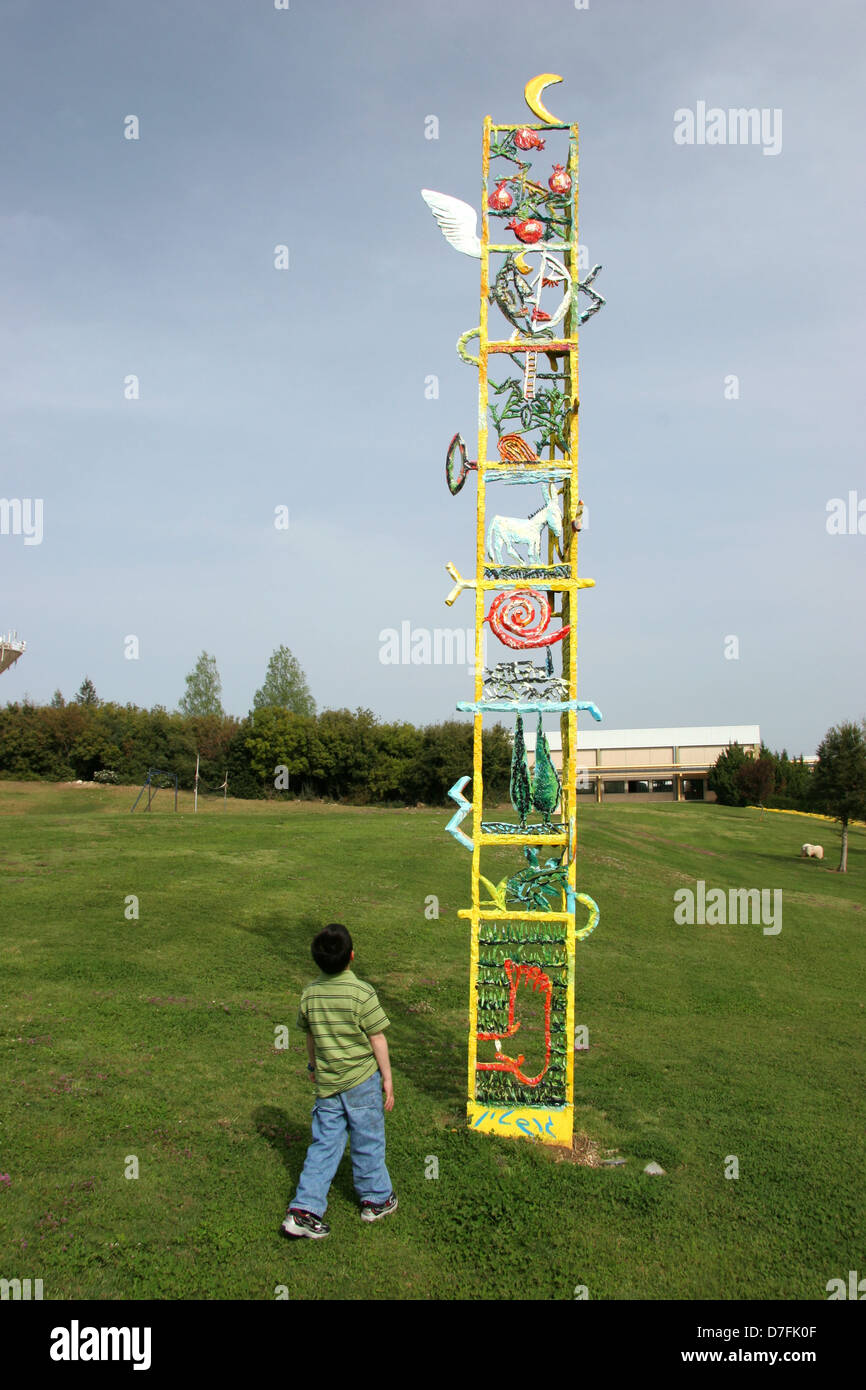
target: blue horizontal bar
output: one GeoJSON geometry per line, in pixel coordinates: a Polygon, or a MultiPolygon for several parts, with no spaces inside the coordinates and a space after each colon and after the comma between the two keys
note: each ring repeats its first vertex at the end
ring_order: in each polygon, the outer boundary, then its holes
{"type": "Polygon", "coordinates": [[[597,706],[591,701],[545,701],[539,700],[533,701],[483,700],[479,702],[458,702],[456,709],[465,712],[512,712],[517,713],[532,712],[543,713],[547,712],[588,711],[596,721],[602,721],[602,715],[597,706]]]}

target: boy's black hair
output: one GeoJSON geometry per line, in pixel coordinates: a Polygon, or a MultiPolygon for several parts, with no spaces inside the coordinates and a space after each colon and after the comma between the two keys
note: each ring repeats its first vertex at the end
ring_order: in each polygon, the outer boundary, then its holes
{"type": "Polygon", "coordinates": [[[350,962],[353,948],[352,939],[346,927],[341,924],[329,924],[320,931],[312,942],[311,950],[314,961],[321,971],[328,975],[335,975],[345,969],[350,962]]]}

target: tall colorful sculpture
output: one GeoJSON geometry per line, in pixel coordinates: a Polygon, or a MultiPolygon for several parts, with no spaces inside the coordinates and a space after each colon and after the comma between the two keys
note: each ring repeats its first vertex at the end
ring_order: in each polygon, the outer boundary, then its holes
{"type": "Polygon", "coordinates": [[[573,1122],[575,948],[598,924],[598,907],[577,885],[577,714],[581,710],[602,718],[594,703],[577,699],[577,593],[595,582],[578,576],[578,535],[583,507],[578,491],[578,328],[605,303],[593,287],[600,265],[581,276],[578,230],[578,126],[559,123],[542,102],[544,88],[562,78],[544,73],[529,81],[523,95],[540,124],[503,125],[484,119],[481,238],[475,209],[456,198],[426,189],[421,192],[450,245],[481,263],[480,322],[457,341],[459,356],[479,370],[478,459],[470,462],[463,437],[456,433],[446,452],[446,482],[453,495],[460,493],[471,471],[477,474],[475,578],[464,578],[452,562],[445,566],[455,583],[445,602],[452,605],[464,590],[475,590],[475,697],[456,706],[474,715],[472,797],[466,798],[467,774],[450,791],[459,808],[446,828],[471,854],[471,906],[459,913],[471,923],[470,1017],[468,1122],[473,1129],[571,1145],[573,1122]],[[483,715],[495,712],[515,716],[510,797],[517,823],[484,818],[483,715]],[[543,716],[559,715],[562,738],[561,777],[552,761],[543,716]],[[493,847],[507,847],[515,859],[511,872],[494,883],[489,865],[493,847]],[[527,658],[484,663],[486,635],[527,658]],[[520,488],[530,507],[507,507],[500,494],[505,486],[520,488]],[[529,764],[524,725],[526,715],[536,721],[534,765],[529,764]]]}

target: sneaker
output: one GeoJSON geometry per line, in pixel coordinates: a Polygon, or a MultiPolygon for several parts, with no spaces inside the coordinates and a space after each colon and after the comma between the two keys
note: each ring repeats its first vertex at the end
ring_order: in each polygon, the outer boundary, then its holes
{"type": "Polygon", "coordinates": [[[317,1216],[310,1212],[298,1209],[290,1209],[281,1227],[284,1234],[293,1237],[307,1237],[318,1239],[326,1237],[330,1231],[330,1227],[317,1216]]]}
{"type": "Polygon", "coordinates": [[[361,1220],[368,1222],[372,1222],[392,1213],[397,1209],[398,1200],[393,1190],[388,1199],[383,1203],[374,1203],[366,1200],[361,1202],[361,1220]]]}

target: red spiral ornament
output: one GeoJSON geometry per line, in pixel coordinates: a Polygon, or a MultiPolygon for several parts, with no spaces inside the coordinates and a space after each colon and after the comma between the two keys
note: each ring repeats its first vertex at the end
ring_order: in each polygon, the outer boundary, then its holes
{"type": "Polygon", "coordinates": [[[498,640],[512,649],[525,649],[549,646],[562,639],[570,631],[570,625],[565,625],[555,632],[547,633],[551,615],[550,606],[544,595],[532,588],[501,593],[492,603],[486,619],[498,640]]]}

